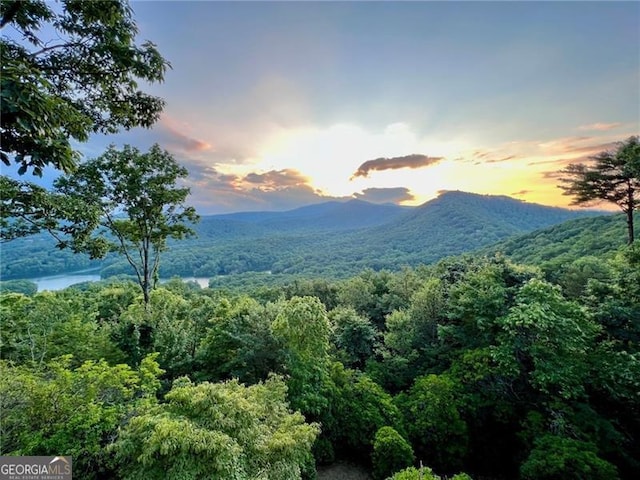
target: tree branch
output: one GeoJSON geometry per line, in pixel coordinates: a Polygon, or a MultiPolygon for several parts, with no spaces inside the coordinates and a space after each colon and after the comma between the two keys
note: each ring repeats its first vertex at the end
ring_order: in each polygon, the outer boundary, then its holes
{"type": "Polygon", "coordinates": [[[0,21],[0,28],[2,28],[12,21],[14,19],[20,8],[20,1],[13,1],[7,10],[3,15],[0,21]]]}

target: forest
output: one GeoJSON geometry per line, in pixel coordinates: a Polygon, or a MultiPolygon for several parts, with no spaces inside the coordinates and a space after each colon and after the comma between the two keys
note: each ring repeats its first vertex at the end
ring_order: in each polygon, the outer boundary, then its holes
{"type": "Polygon", "coordinates": [[[248,213],[199,219],[184,183],[190,172],[157,143],[148,150],[111,145],[99,156],[83,160],[79,147],[97,136],[156,124],[166,102],[138,88],[163,81],[170,66],[151,41],[136,42],[138,30],[129,3],[123,0],[60,2],[1,0],[0,29],[10,27],[14,36],[3,34],[0,45],[2,94],[0,162],[17,173],[0,176],[0,238],[3,242],[0,299],[0,454],[11,456],[71,456],[76,479],[153,479],[314,480],[324,466],[349,462],[373,480],[610,480],[640,477],[640,248],[634,238],[640,176],[640,144],[637,135],[590,159],[588,164],[568,164],[557,179],[577,206],[603,200],[617,206],[623,213],[604,216],[530,204],[512,199],[450,191],[415,209],[362,202],[331,202],[282,213],[248,213]],[[104,280],[38,293],[31,275],[100,267],[104,280]],[[160,284],[160,275],[211,275],[208,289],[177,278],[160,284]],[[24,180],[26,172],[41,177],[51,169],[57,176],[50,186],[24,180]]]}
{"type": "MultiPolygon", "coordinates": [[[[598,248],[590,243],[595,237],[587,218],[600,218],[599,232],[607,231],[606,235],[599,234],[600,250],[611,250],[624,234],[624,222],[603,216],[604,212],[558,208],[528,203],[504,196],[480,195],[463,192],[445,192],[435,199],[417,207],[403,207],[395,205],[378,205],[358,200],[322,203],[282,212],[247,212],[203,217],[193,228],[196,234],[191,238],[168,242],[169,248],[164,254],[159,269],[160,276],[165,279],[175,275],[206,277],[229,276],[270,272],[275,275],[330,278],[335,279],[354,275],[366,268],[396,270],[405,265],[412,266],[434,262],[442,258],[493,246],[496,242],[563,223],[571,219],[580,220],[572,237],[580,233],[588,244],[580,250],[595,253],[598,248]]],[[[4,249],[0,273],[4,279],[22,279],[92,269],[100,272],[102,277],[133,273],[126,260],[119,254],[110,254],[101,260],[91,260],[89,255],[58,249],[48,232],[12,240],[4,249]]],[[[561,244],[561,239],[556,238],[553,243],[561,244]]]]}
{"type": "Polygon", "coordinates": [[[635,478],[640,470],[640,400],[640,253],[635,245],[621,248],[608,260],[580,257],[549,277],[538,267],[514,263],[501,256],[451,257],[436,264],[393,272],[366,270],[344,281],[300,280],[283,285],[227,290],[173,280],[153,290],[148,310],[135,282],[112,279],[55,292],[3,293],[0,302],[2,318],[1,344],[2,454],[44,455],[54,451],[72,455],[77,478],[253,478],[276,479],[315,478],[316,466],[343,460],[359,463],[374,479],[449,478],[596,479],[635,478]]]}

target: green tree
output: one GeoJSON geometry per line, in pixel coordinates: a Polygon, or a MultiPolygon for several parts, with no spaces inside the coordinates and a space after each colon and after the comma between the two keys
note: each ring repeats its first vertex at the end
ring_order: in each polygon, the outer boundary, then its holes
{"type": "Polygon", "coordinates": [[[370,321],[360,315],[352,307],[338,307],[329,313],[330,318],[335,326],[333,334],[335,344],[338,349],[341,358],[346,365],[360,369],[364,367],[365,363],[373,354],[377,336],[377,331],[370,321]]]}
{"type": "Polygon", "coordinates": [[[53,452],[62,452],[73,457],[74,474],[81,478],[113,478],[107,446],[117,434],[119,425],[138,409],[150,403],[155,403],[155,393],[160,384],[156,378],[162,373],[152,355],[143,360],[136,371],[125,365],[110,366],[104,361],[97,362],[89,361],[74,369],[70,368],[71,356],[63,356],[46,364],[42,369],[36,370],[22,366],[12,366],[4,361],[0,361],[0,409],[2,413],[2,421],[0,425],[0,450],[3,455],[49,455],[53,452]]]}
{"type": "Polygon", "coordinates": [[[597,336],[603,330],[597,324],[587,317],[586,313],[580,306],[563,298],[558,287],[540,280],[534,279],[521,288],[516,298],[517,304],[498,322],[501,330],[497,338],[497,344],[493,350],[493,356],[498,365],[498,372],[514,379],[519,378],[523,380],[536,390],[556,398],[571,399],[581,398],[585,393],[585,380],[588,373],[588,356],[592,350],[597,336]]]}
{"type": "Polygon", "coordinates": [[[65,0],[61,9],[53,8],[51,3],[40,0],[1,0],[0,5],[0,28],[12,27],[11,36],[4,31],[0,40],[1,88],[1,122],[2,144],[0,157],[7,166],[12,160],[20,166],[20,175],[32,167],[34,174],[41,175],[44,166],[49,165],[67,172],[73,169],[80,156],[71,142],[85,142],[92,133],[116,133],[120,128],[128,129],[138,126],[149,127],[156,122],[165,102],[138,89],[139,82],[161,82],[169,65],[152,42],[136,43],[137,27],[127,0],[84,1],[80,0],[65,0]]]}
{"type": "Polygon", "coordinates": [[[323,427],[323,436],[328,437],[337,451],[342,452],[348,451],[354,457],[367,458],[370,454],[376,431],[384,426],[391,426],[397,431],[403,432],[402,417],[398,407],[394,404],[391,396],[366,375],[354,370],[346,369],[338,362],[334,362],[331,369],[329,404],[328,412],[321,418],[323,427]]]}
{"type": "Polygon", "coordinates": [[[204,322],[197,323],[190,315],[192,304],[186,299],[161,287],[151,292],[149,304],[150,308],[146,309],[144,303],[137,302],[132,304],[120,317],[114,328],[117,334],[119,341],[128,354],[128,359],[133,365],[137,364],[144,355],[157,351],[159,363],[166,372],[166,377],[171,379],[193,372],[196,349],[204,333],[204,322]]]}
{"type": "Polygon", "coordinates": [[[33,295],[37,293],[38,288],[36,283],[28,280],[9,280],[7,281],[0,281],[0,292],[10,292],[21,293],[29,296],[33,295]]]}
{"type": "Polygon", "coordinates": [[[632,136],[624,142],[620,142],[615,151],[603,151],[592,158],[592,164],[572,164],[560,172],[565,176],[561,180],[564,194],[574,196],[573,205],[588,205],[600,201],[606,201],[616,204],[627,216],[628,244],[634,243],[634,223],[633,212],[638,209],[640,186],[640,141],[638,136],[632,136]]]}
{"type": "MultiPolygon", "coordinates": [[[[410,467],[395,473],[389,480],[441,480],[441,477],[435,474],[431,468],[421,466],[420,468],[410,467]]],[[[448,478],[451,480],[473,480],[470,476],[464,473],[460,473],[448,478]]]]}
{"type": "Polygon", "coordinates": [[[306,414],[319,415],[326,407],[328,403],[323,390],[328,377],[329,359],[328,351],[329,347],[330,327],[325,307],[317,297],[294,297],[284,303],[272,325],[273,334],[281,343],[284,349],[285,361],[285,371],[289,376],[288,382],[290,403],[294,409],[299,410],[306,414]]]}
{"type": "Polygon", "coordinates": [[[378,480],[384,480],[394,473],[412,465],[414,460],[413,448],[394,428],[385,425],[376,432],[373,444],[372,462],[373,466],[374,478],[378,480]]]}
{"type": "Polygon", "coordinates": [[[77,202],[74,209],[60,212],[62,219],[66,221],[59,229],[70,235],[70,240],[60,242],[59,247],[70,247],[75,251],[88,252],[93,258],[102,256],[111,250],[123,255],[135,273],[137,281],[142,291],[145,307],[150,303],[150,291],[156,286],[161,252],[166,249],[167,239],[182,239],[194,233],[185,222],[196,222],[198,218],[193,207],[184,206],[184,202],[189,193],[189,188],[176,188],[176,183],[187,175],[187,170],[178,164],[169,152],[162,150],[155,144],[146,154],[133,147],[126,146],[120,151],[112,146],[101,156],[82,164],[73,173],[57,179],[54,185],[56,190],[66,198],[77,202]]]}
{"type": "Polygon", "coordinates": [[[132,418],[122,430],[114,448],[121,478],[152,480],[156,479],[181,480],[208,478],[219,478],[239,480],[293,480],[301,478],[301,470],[310,460],[310,450],[319,429],[316,424],[306,424],[301,413],[291,412],[286,401],[286,386],[281,379],[273,377],[262,383],[247,387],[235,380],[223,383],[203,383],[195,386],[186,378],[178,379],[166,397],[166,402],[149,409],[132,418]]]}
{"type": "Polygon", "coordinates": [[[522,465],[520,471],[523,480],[554,480],[558,479],[575,480],[587,479],[594,480],[615,480],[619,478],[616,468],[611,464],[598,456],[596,447],[589,443],[553,435],[545,435],[536,441],[536,446],[522,465]]]}
{"type": "Polygon", "coordinates": [[[383,330],[386,316],[392,311],[406,306],[410,296],[404,282],[398,281],[393,281],[394,277],[387,271],[374,272],[368,268],[357,276],[343,282],[340,286],[338,293],[339,305],[353,308],[361,315],[370,320],[378,330],[383,330]]]}
{"type": "Polygon", "coordinates": [[[111,339],[111,330],[110,325],[97,322],[89,309],[84,308],[81,296],[76,292],[72,295],[65,295],[60,292],[43,292],[30,297],[13,293],[0,295],[0,316],[2,320],[0,331],[0,358],[20,364],[40,365],[62,355],[73,354],[73,363],[75,367],[86,360],[104,359],[112,363],[122,360],[122,354],[111,339]]]}
{"type": "Polygon", "coordinates": [[[283,349],[277,342],[271,329],[271,325],[278,313],[278,306],[270,303],[264,306],[249,297],[241,297],[233,302],[225,298],[218,303],[208,319],[206,330],[204,336],[197,349],[197,378],[209,380],[224,380],[237,377],[241,382],[251,384],[266,379],[271,372],[281,372],[283,360],[283,349]]]}
{"type": "Polygon", "coordinates": [[[458,467],[461,463],[467,451],[467,427],[460,414],[456,399],[454,383],[444,375],[430,375],[418,377],[409,391],[396,397],[396,402],[404,416],[406,430],[418,457],[423,459],[435,468],[449,471],[458,467]]]}

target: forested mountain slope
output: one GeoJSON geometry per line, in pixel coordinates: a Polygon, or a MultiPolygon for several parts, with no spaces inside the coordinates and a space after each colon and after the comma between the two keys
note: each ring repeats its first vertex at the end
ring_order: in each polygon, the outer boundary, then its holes
{"type": "MultiPolygon", "coordinates": [[[[573,220],[512,238],[483,249],[478,253],[491,254],[500,252],[517,262],[536,265],[547,263],[558,264],[569,262],[584,256],[592,256],[605,257],[613,255],[625,243],[627,231],[624,214],[615,214],[573,220]]],[[[636,215],[636,224],[640,219],[640,215],[636,215]]]]}
{"type": "MultiPolygon", "coordinates": [[[[443,257],[467,252],[512,236],[580,217],[597,214],[589,211],[575,211],[526,203],[509,197],[480,195],[458,192],[445,192],[436,199],[414,208],[373,204],[358,200],[317,204],[285,212],[248,212],[224,215],[207,216],[196,226],[197,238],[181,242],[179,248],[168,248],[161,265],[161,276],[182,275],[212,276],[246,272],[269,271],[276,273],[315,275],[343,277],[366,268],[395,270],[402,266],[433,262],[443,257]]],[[[104,275],[128,272],[128,267],[121,258],[110,256],[101,263],[89,262],[88,258],[55,249],[53,240],[43,234],[5,244],[3,249],[2,274],[4,278],[22,278],[73,271],[82,268],[101,267],[104,275]]]]}
{"type": "Polygon", "coordinates": [[[335,231],[350,230],[386,224],[401,217],[412,208],[391,204],[375,204],[355,199],[345,202],[333,201],[301,207],[293,210],[282,212],[243,212],[231,214],[204,217],[199,231],[204,233],[204,229],[216,224],[222,220],[229,220],[262,227],[267,230],[312,232],[321,231],[335,231]]]}
{"type": "Polygon", "coordinates": [[[417,262],[422,255],[423,261],[429,263],[444,256],[466,252],[517,234],[556,224],[579,217],[595,215],[592,211],[577,211],[526,203],[506,196],[479,195],[456,191],[444,193],[437,198],[418,207],[403,217],[382,227],[371,229],[364,233],[369,244],[374,244],[383,250],[390,247],[411,254],[417,262]]]}

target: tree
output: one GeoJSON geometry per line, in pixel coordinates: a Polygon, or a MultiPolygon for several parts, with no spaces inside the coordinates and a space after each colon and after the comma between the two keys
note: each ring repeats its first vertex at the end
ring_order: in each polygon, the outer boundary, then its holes
{"type": "Polygon", "coordinates": [[[121,424],[139,409],[156,402],[155,393],[161,384],[156,378],[163,373],[152,355],[144,359],[136,371],[125,365],[110,366],[104,361],[87,361],[75,369],[70,369],[71,355],[66,355],[53,360],[37,370],[21,366],[14,366],[0,359],[0,408],[2,412],[2,422],[0,426],[0,454],[5,455],[48,455],[52,452],[62,452],[73,457],[73,473],[80,478],[115,478],[110,468],[111,459],[106,448],[116,435],[121,424]]]}
{"type": "Polygon", "coordinates": [[[263,305],[248,297],[241,297],[232,303],[224,297],[207,315],[208,322],[196,352],[196,360],[199,367],[195,377],[210,380],[220,380],[236,378],[245,383],[256,383],[267,378],[270,372],[282,371],[282,351],[271,330],[271,325],[277,314],[277,305],[271,303],[263,305]]]}
{"type": "Polygon", "coordinates": [[[193,207],[187,207],[183,204],[189,192],[189,188],[176,188],[176,181],[187,176],[187,170],[178,164],[169,153],[154,144],[147,154],[127,145],[121,152],[112,146],[101,156],[80,165],[76,171],[58,179],[54,184],[56,191],[69,201],[60,212],[54,210],[53,215],[63,219],[60,230],[70,236],[70,240],[61,240],[58,246],[89,253],[92,258],[100,258],[110,251],[115,251],[123,255],[133,269],[143,294],[145,306],[149,304],[151,289],[156,285],[161,252],[166,249],[167,238],[180,239],[194,234],[183,222],[196,222],[198,218],[193,207]]]}
{"type": "Polygon", "coordinates": [[[634,211],[638,209],[640,186],[640,142],[638,136],[633,136],[620,143],[615,151],[604,151],[592,157],[593,165],[581,164],[572,164],[560,172],[566,176],[559,180],[566,185],[559,187],[564,190],[564,194],[574,196],[573,205],[588,205],[602,200],[616,204],[627,215],[628,245],[634,242],[634,211]]]}
{"type": "Polygon", "coordinates": [[[403,434],[401,413],[390,395],[380,386],[366,375],[354,370],[345,369],[341,363],[335,362],[331,367],[329,402],[329,407],[326,414],[321,418],[323,429],[323,436],[329,438],[336,450],[343,453],[348,452],[348,456],[353,459],[360,458],[364,459],[370,455],[373,442],[377,430],[385,426],[389,426],[403,434]]]}
{"type": "Polygon", "coordinates": [[[0,39],[1,79],[1,124],[2,143],[0,157],[5,165],[10,165],[11,159],[20,166],[19,173],[23,174],[32,168],[35,175],[42,175],[43,166],[50,165],[65,172],[71,171],[79,159],[79,153],[72,147],[72,142],[85,142],[92,133],[115,133],[121,128],[128,129],[138,126],[149,127],[156,122],[164,105],[164,100],[138,90],[138,82],[161,82],[169,65],[151,42],[136,44],[137,27],[132,15],[132,10],[126,0],[109,0],[99,1],[65,0],[60,12],[43,0],[0,0],[0,28],[11,26],[11,30],[0,39]],[[14,32],[19,34],[11,39],[14,32]]]}
{"type": "MultiPolygon", "coordinates": [[[[396,473],[388,480],[441,480],[441,477],[433,473],[432,468],[421,466],[420,468],[410,467],[396,473]]],[[[460,473],[447,478],[451,480],[473,480],[467,473],[460,473]]]]}
{"type": "Polygon", "coordinates": [[[73,354],[73,362],[69,362],[73,367],[87,360],[105,359],[111,363],[122,360],[122,354],[110,338],[110,325],[96,322],[90,310],[83,308],[81,297],[76,295],[70,298],[60,292],[48,292],[44,291],[31,297],[13,293],[0,295],[0,316],[3,320],[0,332],[0,358],[10,361],[14,364],[28,364],[37,366],[62,355],[73,354]]]}
{"type": "Polygon", "coordinates": [[[36,283],[28,280],[11,280],[7,281],[0,281],[0,293],[10,292],[21,293],[25,295],[29,296],[33,295],[37,293],[38,287],[36,283]]]}
{"type": "Polygon", "coordinates": [[[280,378],[272,377],[263,383],[247,387],[234,380],[223,383],[202,383],[194,386],[187,377],[175,381],[173,388],[165,397],[166,402],[148,409],[133,417],[123,429],[114,446],[121,478],[132,480],[221,478],[239,480],[293,480],[301,478],[301,471],[311,459],[310,449],[319,431],[317,424],[307,424],[300,412],[291,412],[286,401],[286,386],[280,378]]]}
{"type": "Polygon", "coordinates": [[[406,430],[416,453],[417,457],[425,460],[436,469],[451,470],[459,466],[467,452],[467,426],[461,417],[455,389],[458,387],[445,375],[430,375],[418,377],[408,392],[399,394],[395,400],[404,417],[406,430]]]}
{"type": "Polygon", "coordinates": [[[496,372],[515,379],[523,380],[536,391],[560,399],[579,399],[585,396],[585,382],[589,373],[588,359],[602,328],[593,321],[579,305],[563,298],[559,288],[544,281],[535,279],[522,286],[516,297],[516,304],[507,315],[498,320],[498,325],[501,331],[497,334],[497,344],[492,349],[493,358],[497,363],[496,372]]]}
{"type": "Polygon", "coordinates": [[[339,350],[338,353],[345,364],[352,367],[362,369],[367,361],[373,354],[376,341],[378,335],[375,328],[369,320],[361,316],[352,307],[338,307],[330,312],[330,317],[335,326],[333,335],[335,344],[339,350]]]}
{"type": "Polygon", "coordinates": [[[536,441],[536,446],[522,465],[520,471],[522,480],[536,479],[549,480],[562,478],[567,480],[588,478],[595,480],[614,480],[619,478],[616,467],[598,456],[596,447],[589,443],[553,435],[545,435],[536,441]]]}
{"type": "Polygon", "coordinates": [[[325,307],[317,297],[295,297],[284,302],[271,327],[274,337],[281,343],[285,359],[284,364],[285,373],[289,376],[287,384],[288,388],[288,398],[293,408],[309,416],[320,415],[329,404],[325,396],[324,387],[329,375],[329,349],[330,327],[325,307]]]}
{"type": "Polygon", "coordinates": [[[413,448],[394,428],[385,425],[376,432],[373,444],[372,462],[374,473],[374,477],[380,480],[387,478],[395,472],[411,466],[414,460],[413,448]]]}

